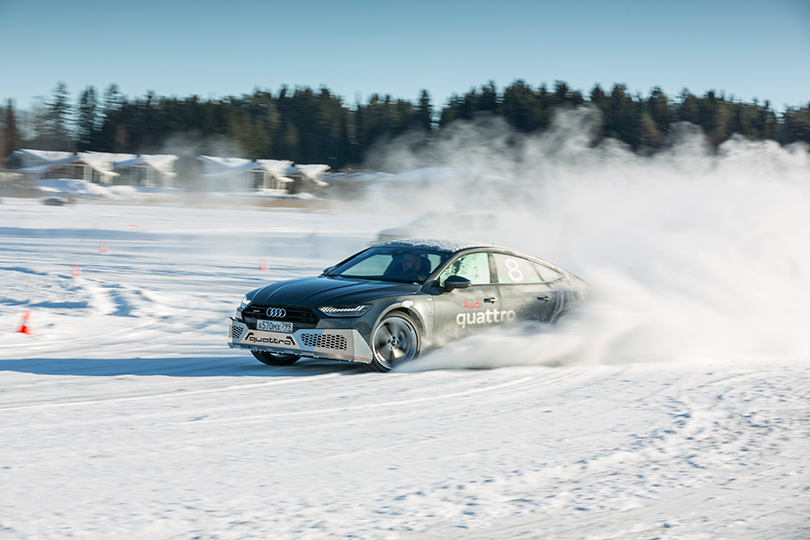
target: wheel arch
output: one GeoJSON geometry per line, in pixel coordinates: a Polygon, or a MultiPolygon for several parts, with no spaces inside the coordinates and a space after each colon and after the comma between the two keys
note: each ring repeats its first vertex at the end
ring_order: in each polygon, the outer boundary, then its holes
{"type": "Polygon", "coordinates": [[[397,312],[403,313],[413,320],[416,324],[420,333],[421,333],[423,337],[426,331],[426,326],[422,316],[419,312],[411,307],[406,307],[401,304],[391,306],[381,313],[377,321],[377,324],[386,317],[397,312]]]}

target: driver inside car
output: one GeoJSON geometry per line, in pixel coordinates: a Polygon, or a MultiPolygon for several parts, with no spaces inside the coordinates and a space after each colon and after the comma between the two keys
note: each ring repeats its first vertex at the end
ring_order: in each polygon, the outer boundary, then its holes
{"type": "Polygon", "coordinates": [[[430,272],[430,263],[426,256],[410,252],[395,257],[391,264],[385,272],[386,277],[394,277],[402,279],[408,279],[415,278],[424,279],[430,272]]]}

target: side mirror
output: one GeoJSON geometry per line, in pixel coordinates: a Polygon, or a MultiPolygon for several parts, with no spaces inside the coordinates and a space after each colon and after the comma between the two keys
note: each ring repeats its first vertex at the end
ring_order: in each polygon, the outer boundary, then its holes
{"type": "Polygon", "coordinates": [[[328,267],[323,270],[322,275],[329,275],[331,271],[335,269],[337,265],[333,265],[328,267]]]}
{"type": "Polygon", "coordinates": [[[445,292],[450,292],[457,289],[467,288],[471,286],[471,281],[468,279],[458,275],[454,275],[449,277],[445,280],[444,287],[445,292]]]}

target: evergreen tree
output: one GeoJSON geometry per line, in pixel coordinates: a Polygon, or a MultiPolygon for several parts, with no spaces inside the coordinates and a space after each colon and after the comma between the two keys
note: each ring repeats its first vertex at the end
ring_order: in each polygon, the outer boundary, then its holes
{"type": "Polygon", "coordinates": [[[478,111],[495,113],[498,109],[499,105],[499,99],[496,87],[494,81],[491,80],[481,87],[480,98],[478,104],[478,111]]]}
{"type": "Polygon", "coordinates": [[[117,85],[112,83],[104,91],[101,109],[102,123],[99,135],[98,144],[95,150],[107,152],[116,152],[120,151],[120,144],[125,138],[125,127],[121,124],[124,106],[126,100],[119,90],[117,85]]]}
{"type": "Polygon", "coordinates": [[[46,133],[47,143],[50,150],[68,150],[71,142],[71,107],[69,101],[69,93],[65,82],[59,82],[55,88],[52,95],[52,100],[47,104],[48,112],[47,132],[46,133]]]}
{"type": "Polygon", "coordinates": [[[419,102],[415,114],[415,122],[417,126],[429,133],[432,131],[433,125],[433,109],[430,98],[429,93],[423,89],[420,94],[419,102]]]}
{"type": "Polygon", "coordinates": [[[666,95],[660,87],[656,86],[653,89],[647,101],[647,110],[658,131],[669,132],[673,119],[673,114],[672,107],[666,95]]]}
{"type": "Polygon", "coordinates": [[[98,111],[98,106],[95,88],[89,85],[82,93],[78,105],[77,132],[76,130],[77,145],[80,150],[91,150],[93,146],[96,128],[98,111]]]}
{"type": "Polygon", "coordinates": [[[641,111],[638,102],[634,101],[623,84],[614,84],[608,99],[608,117],[605,128],[607,136],[619,139],[636,148],[641,145],[641,111]]]}
{"type": "Polygon", "coordinates": [[[530,132],[547,125],[547,121],[545,108],[548,98],[545,86],[541,86],[536,94],[523,80],[517,80],[504,90],[502,101],[502,107],[503,115],[509,123],[519,130],[525,132],[530,132]]]}
{"type": "Polygon", "coordinates": [[[681,92],[679,99],[679,103],[676,107],[676,113],[675,115],[678,121],[685,122],[690,122],[699,126],[699,113],[698,98],[692,94],[685,88],[681,92]]]}
{"type": "Polygon", "coordinates": [[[20,149],[22,140],[17,124],[16,114],[14,110],[14,105],[12,100],[8,98],[6,107],[4,109],[3,125],[5,133],[4,138],[4,144],[0,146],[0,157],[6,159],[15,151],[20,149]]]}
{"type": "Polygon", "coordinates": [[[7,139],[8,141],[7,131],[4,115],[0,116],[0,171],[6,167],[6,158],[8,154],[5,151],[8,146],[7,139]]]}
{"type": "Polygon", "coordinates": [[[785,131],[786,131],[785,142],[790,143],[801,141],[810,144],[810,103],[803,108],[788,108],[785,113],[784,117],[785,131]]]}

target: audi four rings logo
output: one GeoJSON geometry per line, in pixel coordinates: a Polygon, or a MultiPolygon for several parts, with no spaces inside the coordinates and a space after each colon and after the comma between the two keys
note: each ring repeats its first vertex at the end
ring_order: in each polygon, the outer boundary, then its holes
{"type": "Polygon", "coordinates": [[[271,307],[266,310],[267,317],[272,318],[276,318],[280,319],[286,317],[286,310],[283,308],[271,307]]]}

